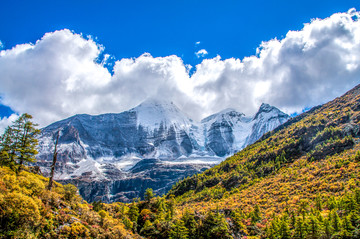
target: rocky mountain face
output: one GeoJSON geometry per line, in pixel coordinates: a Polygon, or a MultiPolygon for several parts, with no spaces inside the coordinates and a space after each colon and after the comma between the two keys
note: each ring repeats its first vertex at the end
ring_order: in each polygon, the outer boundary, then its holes
{"type": "Polygon", "coordinates": [[[236,152],[244,148],[248,145],[253,143],[261,137],[265,133],[274,129],[288,120],[289,116],[275,107],[263,103],[254,117],[247,117],[243,114],[233,109],[227,109],[204,119],[201,122],[205,132],[205,144],[206,150],[211,152],[219,156],[231,155],[236,152]]]}
{"type": "Polygon", "coordinates": [[[289,116],[274,107],[263,103],[258,111],[253,117],[248,117],[243,114],[232,109],[227,109],[204,119],[200,122],[195,122],[189,118],[173,103],[151,99],[130,110],[117,114],[106,114],[94,116],[88,115],[77,115],[54,123],[44,128],[39,139],[39,148],[38,163],[42,168],[43,173],[48,173],[52,158],[55,140],[58,134],[60,135],[58,143],[58,162],[55,178],[66,182],[70,181],[78,186],[83,197],[89,201],[99,200],[108,201],[128,201],[135,197],[142,196],[147,187],[151,187],[159,195],[167,192],[175,182],[180,179],[202,171],[220,162],[227,156],[258,140],[263,134],[275,128],[288,120],[289,116]]]}

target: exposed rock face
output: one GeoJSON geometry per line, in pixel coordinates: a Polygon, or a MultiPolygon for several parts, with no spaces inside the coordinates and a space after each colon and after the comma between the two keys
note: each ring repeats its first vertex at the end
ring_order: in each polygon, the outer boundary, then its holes
{"type": "Polygon", "coordinates": [[[227,109],[204,119],[201,122],[206,131],[206,149],[214,153],[219,156],[223,156],[232,154],[236,152],[259,139],[265,133],[274,129],[288,120],[289,116],[275,107],[266,104],[262,104],[259,110],[254,117],[247,117],[242,113],[237,112],[232,109],[227,109]]]}
{"type": "Polygon", "coordinates": [[[198,164],[182,163],[180,162],[173,164],[156,159],[144,159],[139,162],[130,170],[117,175],[111,180],[90,180],[86,177],[73,179],[63,180],[60,182],[67,183],[72,183],[78,186],[81,195],[89,202],[100,200],[104,202],[112,202],[116,201],[131,202],[133,198],[143,197],[144,193],[147,188],[153,188],[156,195],[161,195],[166,193],[177,181],[210,168],[212,164],[198,164]]]}
{"type": "Polygon", "coordinates": [[[261,136],[270,131],[274,129],[280,125],[286,122],[289,118],[289,116],[281,111],[275,107],[263,103],[260,107],[258,112],[256,114],[253,119],[254,123],[253,124],[251,133],[248,138],[245,144],[249,145],[261,138],[261,136]]]}
{"type": "Polygon", "coordinates": [[[141,196],[147,187],[151,187],[159,194],[165,193],[177,180],[201,171],[221,161],[225,156],[230,155],[258,139],[265,133],[275,128],[287,120],[290,117],[274,107],[264,104],[260,108],[254,117],[248,117],[232,109],[227,109],[204,119],[199,123],[191,120],[172,103],[155,100],[149,100],[132,109],[118,114],[106,114],[94,116],[88,115],[77,115],[61,121],[56,122],[44,128],[39,139],[39,146],[38,165],[42,166],[42,171],[47,173],[52,159],[55,137],[60,133],[58,149],[58,165],[55,176],[57,180],[70,181],[79,186],[81,193],[86,200],[92,201],[100,198],[105,201],[128,201],[132,198],[141,196]]]}

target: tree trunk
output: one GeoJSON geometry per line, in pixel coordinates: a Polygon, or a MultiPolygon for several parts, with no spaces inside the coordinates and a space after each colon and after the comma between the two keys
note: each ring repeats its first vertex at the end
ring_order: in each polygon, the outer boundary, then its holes
{"type": "Polygon", "coordinates": [[[53,183],[53,178],[55,169],[55,165],[57,160],[57,154],[58,154],[57,150],[57,146],[60,133],[60,130],[57,135],[56,141],[55,143],[55,147],[53,156],[53,160],[51,168],[50,177],[48,186],[48,190],[51,191],[53,183]]]}

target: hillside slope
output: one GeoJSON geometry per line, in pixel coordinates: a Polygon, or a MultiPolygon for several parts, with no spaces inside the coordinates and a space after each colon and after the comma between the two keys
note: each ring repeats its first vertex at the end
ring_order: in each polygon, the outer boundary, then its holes
{"type": "Polygon", "coordinates": [[[55,182],[52,192],[47,189],[48,182],[48,178],[29,172],[23,171],[19,174],[17,174],[7,166],[0,166],[0,238],[141,238],[127,229],[131,228],[132,224],[128,218],[127,213],[129,208],[124,204],[119,203],[110,205],[103,205],[103,210],[96,209],[81,198],[77,193],[77,188],[70,184],[64,186],[55,182]],[[113,212],[113,216],[109,216],[109,212],[113,212]]]}
{"type": "Polygon", "coordinates": [[[151,189],[146,190],[143,201],[136,200],[130,204],[119,203],[105,204],[97,201],[90,205],[77,196],[75,186],[57,184],[51,193],[45,188],[48,178],[22,171],[18,176],[7,167],[0,167],[0,237],[9,238],[171,238],[193,239],[198,238],[354,238],[360,238],[360,84],[341,97],[298,116],[271,132],[266,134],[259,140],[218,165],[204,172],[182,180],[174,186],[166,197],[155,197],[151,189]]]}
{"type": "MultiPolygon", "coordinates": [[[[228,226],[236,224],[239,235],[254,235],[260,237],[275,237],[281,235],[281,223],[285,225],[290,237],[296,237],[299,229],[296,225],[296,220],[308,226],[316,220],[318,228],[318,235],[313,238],[319,238],[329,232],[329,227],[325,230],[326,225],[338,219],[343,228],[336,228],[332,225],[331,234],[336,234],[340,237],[359,235],[359,211],[354,212],[354,208],[359,209],[360,201],[359,189],[360,185],[360,137],[360,86],[357,86],[341,97],[298,116],[271,132],[264,135],[261,139],[214,167],[200,174],[185,179],[174,186],[167,195],[175,195],[180,211],[191,208],[195,214],[201,214],[210,211],[221,211],[227,216],[228,226]],[[347,208],[350,200],[352,206],[347,208]]],[[[305,235],[311,234],[306,227],[305,235]]]]}

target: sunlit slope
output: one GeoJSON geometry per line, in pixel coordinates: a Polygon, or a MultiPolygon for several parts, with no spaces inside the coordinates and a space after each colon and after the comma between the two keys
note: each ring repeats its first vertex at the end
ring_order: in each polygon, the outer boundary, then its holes
{"type": "Polygon", "coordinates": [[[279,212],[287,208],[295,207],[301,199],[314,199],[318,195],[325,197],[342,195],[351,189],[359,187],[360,171],[359,157],[355,155],[359,149],[360,91],[360,85],[345,94],[324,105],[316,107],[311,110],[292,119],[275,130],[265,135],[259,140],[213,168],[192,177],[187,178],[175,185],[168,195],[174,194],[182,207],[193,208],[199,211],[218,208],[225,209],[241,208],[251,210],[255,205],[259,205],[262,211],[268,215],[274,212],[279,212]]]}
{"type": "Polygon", "coordinates": [[[103,210],[94,210],[92,205],[83,200],[77,193],[77,188],[69,184],[64,186],[55,182],[51,191],[47,190],[48,178],[30,172],[24,171],[17,175],[14,171],[7,167],[0,167],[0,238],[126,238],[139,238],[127,229],[132,225],[125,215],[119,213],[113,217],[109,215],[108,211],[119,212],[121,208],[127,208],[124,204],[103,205],[103,210]]]}

